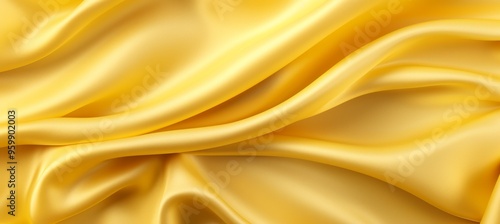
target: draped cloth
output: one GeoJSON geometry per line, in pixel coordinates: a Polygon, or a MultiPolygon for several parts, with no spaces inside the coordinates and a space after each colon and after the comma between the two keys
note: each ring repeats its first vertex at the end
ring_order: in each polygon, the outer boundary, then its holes
{"type": "Polygon", "coordinates": [[[0,1],[0,34],[0,161],[2,169],[0,177],[0,223],[97,223],[391,223],[419,224],[426,223],[500,223],[500,3],[496,0],[219,0],[21,0],[0,1]],[[15,143],[9,143],[8,123],[15,120],[15,143]],[[11,190],[15,190],[15,217],[10,213],[11,190]],[[9,170],[9,161],[16,161],[14,179],[9,170]],[[10,159],[8,147],[15,144],[15,158],[10,159]],[[15,111],[15,119],[9,119],[8,111],[15,111]],[[10,180],[15,180],[15,188],[7,186],[10,180]]]}

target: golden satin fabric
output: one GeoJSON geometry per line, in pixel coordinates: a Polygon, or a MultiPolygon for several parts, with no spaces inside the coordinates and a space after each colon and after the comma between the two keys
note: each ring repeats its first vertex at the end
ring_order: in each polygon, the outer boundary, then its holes
{"type": "Polygon", "coordinates": [[[467,223],[500,224],[500,0],[279,0],[267,1],[245,0],[2,0],[0,4],[2,19],[0,27],[0,161],[2,169],[0,176],[0,223],[107,223],[344,223],[446,224],[467,223]],[[8,114],[8,110],[15,110],[16,131],[15,216],[9,215],[8,114]]]}

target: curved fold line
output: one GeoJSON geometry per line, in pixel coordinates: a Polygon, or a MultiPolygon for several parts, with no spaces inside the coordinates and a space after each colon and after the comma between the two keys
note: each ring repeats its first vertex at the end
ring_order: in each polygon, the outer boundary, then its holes
{"type": "MultiPolygon", "coordinates": [[[[321,23],[310,26],[312,22],[319,18],[333,16],[329,11],[332,8],[339,3],[330,2],[328,7],[324,7],[320,9],[320,13],[318,13],[313,16],[302,21],[297,26],[298,28],[291,31],[285,32],[271,41],[266,43],[260,50],[265,49],[269,52],[269,46],[275,46],[273,48],[284,48],[286,43],[291,42],[291,40],[287,41],[282,40],[294,35],[290,33],[303,32],[313,30],[319,30],[315,36],[309,37],[308,41],[302,41],[303,45],[299,48],[286,48],[288,49],[292,49],[293,54],[286,54],[291,56],[281,59],[279,64],[284,64],[288,63],[295,58],[293,55],[298,55],[302,53],[312,45],[318,42],[318,40],[324,38],[332,28],[328,29],[324,28],[320,29],[321,25],[332,27],[336,26],[336,23],[327,22],[327,19],[323,19],[321,23]]],[[[159,129],[165,126],[179,121],[198,113],[200,111],[178,112],[173,111],[179,115],[169,120],[158,118],[158,115],[149,114],[151,108],[137,108],[127,112],[131,118],[123,122],[122,126],[131,126],[138,122],[138,121],[151,123],[151,125],[141,130],[133,128],[134,131],[123,131],[128,129],[126,128],[116,128],[116,133],[112,133],[105,138],[112,139],[119,138],[137,134],[145,133],[159,129]],[[156,122],[161,119],[164,122],[156,122]],[[135,119],[136,116],[140,119],[135,119]]],[[[94,126],[98,124],[100,119],[105,119],[120,120],[121,114],[117,115],[112,115],[85,119],[83,126],[94,126]]],[[[164,113],[160,113],[164,118],[166,113],[172,113],[170,104],[177,104],[182,105],[186,104],[186,100],[178,97],[165,105],[159,105],[164,113]]],[[[38,129],[37,124],[44,123],[44,121],[59,122],[61,118],[57,119],[49,119],[38,122],[26,122],[24,126],[34,124],[34,129],[38,129]]],[[[253,51],[251,55],[246,57],[261,61],[265,59],[257,51],[253,51]]],[[[63,119],[60,125],[73,125],[72,123],[75,119],[63,119]]],[[[206,83],[200,83],[206,86],[208,86],[213,89],[219,89],[216,91],[221,91],[218,84],[210,85],[206,85],[206,83]]],[[[39,134],[40,137],[47,140],[51,139],[53,137],[47,136],[42,136],[46,134],[45,131],[39,134]]],[[[88,141],[80,137],[81,139],[71,140],[69,141],[75,143],[82,142],[88,141]]],[[[225,69],[228,74],[237,67],[242,65],[235,66],[230,69],[225,69]]],[[[277,70],[280,66],[275,65],[276,68],[268,68],[265,70],[277,70]]],[[[73,133],[65,139],[69,139],[78,135],[73,133]]],[[[248,86],[252,86],[251,83],[244,83],[248,86]]],[[[206,94],[202,94],[201,97],[206,97],[206,94]]],[[[68,131],[59,134],[65,135],[68,131]]],[[[269,53],[271,56],[277,52],[269,53]]],[[[157,112],[160,108],[154,108],[157,112]]],[[[240,92],[246,88],[239,90],[240,92]]],[[[232,90],[233,92],[237,92],[236,90],[232,90]]],[[[54,142],[51,144],[59,144],[54,142]]],[[[255,74],[248,74],[253,76],[255,74]]],[[[227,95],[229,93],[223,93],[227,95]]]]}
{"type": "MultiPolygon", "coordinates": [[[[223,51],[218,52],[218,54],[212,57],[214,58],[208,62],[211,62],[206,65],[210,65],[214,63],[218,63],[220,61],[226,61],[225,57],[227,58],[229,54],[228,52],[234,51],[235,48],[239,49],[242,48],[242,45],[249,46],[249,42],[256,42],[254,39],[259,36],[263,35],[258,33],[253,36],[251,36],[235,44],[225,47],[223,51]]],[[[257,85],[266,79],[270,77],[280,71],[284,66],[275,72],[256,83],[239,93],[219,103],[223,103],[239,95],[249,89],[257,85]]],[[[355,19],[355,16],[364,13],[365,13],[369,10],[368,8],[364,11],[358,12],[354,15],[349,15],[351,17],[336,26],[341,27],[355,19]]],[[[295,58],[286,63],[286,66],[294,61],[297,58],[295,58]]],[[[85,106],[86,105],[80,105],[82,106],[73,110],[73,111],[85,106]]],[[[208,110],[217,106],[216,104],[212,107],[205,110],[208,110]]],[[[196,79],[196,77],[191,77],[190,80],[196,79]]],[[[307,51],[302,52],[299,56],[307,52],[307,51]]],[[[275,24],[278,26],[281,24],[277,23],[275,24]]],[[[321,41],[317,41],[316,43],[322,42],[321,41]]],[[[323,40],[326,38],[324,38],[320,40],[323,40]]],[[[92,101],[91,103],[96,101],[92,101]]],[[[201,113],[205,111],[199,112],[201,113]]],[[[181,122],[181,120],[177,122],[181,122]]],[[[266,30],[262,31],[263,32],[266,30]]],[[[324,35],[327,36],[329,35],[324,35]]],[[[175,87],[177,86],[172,86],[175,87]]]]}
{"type": "MultiPolygon", "coordinates": [[[[384,83],[387,85],[393,84],[399,88],[383,89],[384,86],[375,86],[379,88],[369,89],[364,91],[360,91],[357,93],[353,93],[348,97],[340,104],[342,104],[356,98],[373,93],[377,92],[381,92],[397,90],[408,89],[423,88],[435,86],[440,86],[448,84],[451,85],[456,85],[460,84],[465,85],[472,85],[475,83],[471,80],[467,79],[469,76],[473,76],[475,73],[469,73],[464,71],[456,70],[441,69],[433,70],[436,68],[430,67],[417,67],[416,72],[423,72],[426,70],[433,71],[454,72],[455,76],[456,74],[461,73],[463,79],[455,81],[460,81],[460,83],[453,83],[449,84],[446,80],[443,80],[442,83],[434,81],[428,82],[430,83],[423,82],[416,85],[407,82],[408,86],[406,86],[401,83],[384,83]]],[[[130,141],[136,138],[142,138],[147,139],[151,135],[164,135],[175,134],[181,132],[188,133],[192,131],[195,132],[202,129],[213,129],[214,131],[219,128],[222,129],[226,124],[221,125],[210,126],[206,127],[176,130],[163,132],[155,133],[139,136],[129,138],[130,141]]],[[[113,142],[120,140],[108,140],[101,143],[106,144],[113,144],[113,142]]],[[[175,150],[169,153],[183,152],[181,151],[175,151],[175,150]]],[[[242,140],[247,140],[251,138],[250,136],[242,140]]],[[[235,142],[228,142],[229,145],[235,142]]],[[[193,136],[197,136],[197,134],[193,133],[193,136]]],[[[93,143],[83,143],[86,144],[95,144],[93,143]]],[[[65,146],[68,147],[74,147],[72,146],[65,146]]]]}
{"type": "Polygon", "coordinates": [[[81,30],[107,11],[117,6],[125,0],[115,0],[111,1],[83,1],[83,3],[76,8],[75,12],[66,18],[60,23],[46,31],[39,39],[41,43],[21,48],[19,54],[23,60],[19,60],[19,58],[14,58],[10,57],[6,58],[1,58],[3,62],[0,71],[1,72],[18,68],[39,60],[49,55],[65,44],[81,30]],[[84,20],[78,18],[89,18],[84,20]]]}
{"type": "Polygon", "coordinates": [[[500,176],[499,174],[494,190],[491,195],[490,200],[486,208],[487,208],[483,217],[481,220],[480,224],[496,224],[500,223],[500,176]]]}
{"type": "MultiPolygon", "coordinates": [[[[377,179],[386,183],[387,181],[382,174],[389,169],[387,161],[388,155],[404,151],[412,151],[410,146],[399,146],[399,148],[405,150],[387,150],[383,151],[363,150],[363,146],[361,147],[350,145],[344,145],[321,140],[293,136],[277,135],[274,140],[266,145],[266,149],[262,150],[255,150],[257,156],[298,159],[332,166],[344,169],[377,179]],[[348,148],[352,150],[338,150],[342,148],[348,148]],[[371,161],[371,165],[362,161],[371,161]],[[320,150],[311,150],[311,148],[315,148],[320,150]]],[[[210,152],[209,150],[189,152],[188,154],[196,156],[236,156],[243,157],[248,156],[234,151],[234,146],[222,146],[223,151],[210,152]],[[233,151],[229,150],[233,147],[233,151]]],[[[472,221],[478,221],[460,215],[451,210],[449,210],[430,201],[420,197],[402,186],[394,186],[414,196],[419,199],[448,214],[472,221]]],[[[376,147],[379,148],[398,148],[398,146],[388,146],[386,147],[376,147]]]]}
{"type": "MultiPolygon", "coordinates": [[[[211,193],[207,196],[205,195],[204,199],[208,200],[208,205],[200,210],[208,209],[212,212],[217,215],[218,218],[223,220],[227,223],[250,223],[238,214],[224,201],[219,197],[211,193]]],[[[169,211],[177,210],[176,204],[179,202],[186,201],[182,199],[188,198],[190,199],[197,196],[204,197],[197,193],[184,191],[182,192],[176,193],[172,196],[168,197],[160,206],[161,207],[160,211],[167,211],[166,214],[178,214],[178,212],[169,212],[169,211]]],[[[165,220],[165,216],[162,216],[161,223],[168,223],[168,220],[165,220]]]]}
{"type": "MultiPolygon", "coordinates": [[[[73,194],[75,190],[82,187],[80,183],[71,183],[67,191],[60,192],[52,190],[65,183],[57,180],[56,175],[60,170],[59,164],[57,161],[52,163],[38,176],[38,180],[33,188],[30,200],[31,207],[30,209],[32,217],[43,217],[42,220],[53,219],[49,218],[50,214],[46,214],[33,207],[40,205],[37,201],[46,202],[54,200],[48,199],[53,197],[55,192],[55,197],[63,200],[58,200],[58,202],[66,205],[65,210],[56,209],[61,206],[59,205],[43,203],[46,205],[45,209],[56,213],[59,218],[57,221],[61,221],[82,212],[103,201],[117,192],[125,188],[138,188],[137,184],[132,181],[137,177],[141,175],[150,168],[150,164],[141,164],[139,163],[134,167],[129,168],[126,174],[122,173],[117,177],[113,178],[111,182],[106,182],[107,187],[98,191],[87,190],[86,193],[94,195],[102,195],[99,197],[83,197],[73,194]],[[130,176],[130,172],[134,172],[134,176],[130,176]],[[77,198],[78,203],[73,202],[76,200],[72,196],[77,198]],[[64,194],[68,194],[66,197],[62,196],[64,194]],[[47,194],[47,192],[51,192],[53,194],[47,194]]],[[[76,169],[83,169],[91,167],[86,163],[75,168],[74,173],[76,169]]],[[[61,160],[64,159],[60,157],[57,159],[61,160]]],[[[86,172],[92,171],[87,169],[86,172]]]]}
{"type": "MultiPolygon", "coordinates": [[[[342,100],[341,96],[373,68],[387,57],[391,51],[395,50],[397,45],[405,41],[431,35],[445,35],[466,38],[473,38],[485,40],[500,40],[500,21],[492,20],[448,20],[444,21],[429,22],[405,28],[399,32],[393,33],[368,45],[358,54],[344,59],[297,94],[271,109],[240,121],[208,128],[200,128],[195,130],[211,130],[217,127],[227,127],[228,131],[233,128],[233,132],[227,134],[226,139],[239,133],[247,136],[254,130],[260,130],[275,110],[295,115],[293,121],[304,119],[321,113],[338,105],[342,100]],[[236,126],[240,124],[252,124],[256,129],[251,128],[244,130],[236,126]],[[377,51],[377,48],[391,49],[387,51],[377,51]]],[[[28,141],[19,144],[51,144],[56,145],[90,141],[83,136],[70,132],[71,128],[63,128],[67,125],[72,126],[76,124],[67,119],[52,119],[32,124],[24,124],[25,129],[22,133],[28,141]],[[66,131],[61,132],[56,130],[48,132],[46,127],[55,125],[66,131]],[[61,138],[70,140],[61,143],[61,138]]],[[[116,127],[117,131],[104,137],[104,139],[114,139],[123,138],[137,133],[132,132],[128,133],[124,132],[122,128],[116,127]]],[[[158,117],[152,116],[143,116],[137,119],[129,119],[137,122],[152,121],[158,117]]],[[[85,129],[94,123],[79,119],[78,124],[85,129]]],[[[138,131],[144,133],[158,128],[149,126],[138,131]]],[[[6,130],[2,130],[0,136],[6,136],[6,130]]],[[[240,135],[236,141],[245,140],[240,135]]],[[[228,141],[221,141],[221,146],[228,141]]],[[[160,121],[158,125],[164,125],[160,121]]],[[[283,126],[274,128],[276,130],[283,126]]]]}
{"type": "MultiPolygon", "coordinates": [[[[494,77],[487,74],[475,71],[459,70],[451,68],[423,65],[405,65],[401,66],[395,66],[387,67],[382,70],[374,71],[378,73],[383,73],[383,76],[373,78],[366,82],[359,85],[352,84],[353,90],[344,92],[341,96],[344,97],[337,106],[356,98],[374,93],[397,90],[412,89],[440,86],[479,86],[487,88],[491,96],[488,97],[500,97],[500,89],[491,89],[487,87],[479,80],[477,80],[478,75],[485,81],[495,81],[497,85],[500,84],[500,78],[494,77]],[[413,75],[411,81],[405,80],[398,72],[405,71],[413,75]],[[486,80],[486,76],[490,78],[490,80],[486,80]]],[[[490,102],[498,102],[500,101],[490,100],[490,102]]]]}

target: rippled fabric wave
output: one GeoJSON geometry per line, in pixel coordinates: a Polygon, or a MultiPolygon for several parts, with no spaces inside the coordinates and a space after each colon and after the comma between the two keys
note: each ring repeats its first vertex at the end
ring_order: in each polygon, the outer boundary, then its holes
{"type": "Polygon", "coordinates": [[[0,164],[1,223],[376,223],[500,223],[500,2],[495,0],[284,0],[266,1],[244,0],[82,0],[3,0],[0,5],[3,20],[0,25],[0,164]],[[16,199],[15,216],[9,214],[8,160],[8,110],[16,110],[16,199]]]}

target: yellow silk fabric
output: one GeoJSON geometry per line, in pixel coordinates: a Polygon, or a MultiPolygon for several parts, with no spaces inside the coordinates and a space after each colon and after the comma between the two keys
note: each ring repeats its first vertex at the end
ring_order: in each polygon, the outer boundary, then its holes
{"type": "Polygon", "coordinates": [[[0,223],[18,224],[33,223],[173,223],[397,223],[413,224],[436,223],[500,224],[500,1],[495,0],[93,0],[2,0],[1,6],[0,40],[0,223]],[[16,109],[17,132],[16,217],[8,215],[7,112],[16,109]]]}

